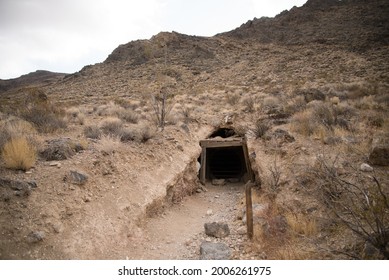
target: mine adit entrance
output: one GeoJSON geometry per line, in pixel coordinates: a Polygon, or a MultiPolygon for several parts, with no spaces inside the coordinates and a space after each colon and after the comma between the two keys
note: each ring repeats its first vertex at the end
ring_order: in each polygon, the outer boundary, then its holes
{"type": "Polygon", "coordinates": [[[208,139],[199,141],[202,148],[200,159],[200,165],[199,176],[200,180],[204,185],[207,180],[220,179],[233,179],[233,181],[241,181],[246,183],[248,180],[254,181],[254,177],[249,159],[246,138],[237,136],[235,132],[232,128],[220,128],[210,135],[208,139]]]}

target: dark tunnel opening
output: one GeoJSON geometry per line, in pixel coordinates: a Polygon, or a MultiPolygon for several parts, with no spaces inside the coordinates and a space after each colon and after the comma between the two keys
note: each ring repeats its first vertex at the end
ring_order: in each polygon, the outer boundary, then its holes
{"type": "Polygon", "coordinates": [[[218,137],[227,138],[236,135],[235,131],[233,129],[229,128],[219,128],[219,129],[215,131],[211,134],[209,138],[213,138],[218,137]]]}
{"type": "Polygon", "coordinates": [[[247,173],[245,158],[242,146],[234,146],[228,147],[207,148],[206,178],[211,179],[229,179],[233,178],[241,180],[243,176],[247,173]]]}

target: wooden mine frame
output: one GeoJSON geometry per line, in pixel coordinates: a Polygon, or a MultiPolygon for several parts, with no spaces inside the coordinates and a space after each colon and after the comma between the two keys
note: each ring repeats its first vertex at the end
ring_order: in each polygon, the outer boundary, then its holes
{"type": "Polygon", "coordinates": [[[218,138],[202,140],[200,142],[200,146],[202,147],[201,158],[201,165],[199,173],[200,181],[204,185],[206,181],[206,175],[207,153],[207,148],[212,148],[235,147],[242,147],[244,156],[247,173],[246,178],[244,178],[246,182],[250,180],[254,183],[254,176],[252,171],[250,162],[249,157],[246,139],[242,137],[240,138],[218,138]]]}

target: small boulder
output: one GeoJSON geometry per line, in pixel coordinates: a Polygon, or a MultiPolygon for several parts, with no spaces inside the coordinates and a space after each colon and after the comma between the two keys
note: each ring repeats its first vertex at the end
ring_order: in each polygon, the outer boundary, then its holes
{"type": "Polygon", "coordinates": [[[75,150],[71,147],[75,147],[74,146],[70,139],[66,138],[63,138],[59,139],[54,139],[47,141],[45,147],[40,153],[40,154],[44,159],[48,161],[52,161],[65,160],[72,157],[75,153],[75,150]]]}
{"type": "Polygon", "coordinates": [[[374,171],[374,168],[369,165],[365,163],[362,163],[360,167],[360,170],[364,172],[370,172],[374,171]]]}
{"type": "Polygon", "coordinates": [[[70,174],[65,175],[64,181],[74,184],[79,185],[84,185],[87,181],[89,176],[79,171],[72,170],[68,173],[70,174]]]}
{"type": "Polygon", "coordinates": [[[222,243],[203,242],[200,246],[200,259],[203,260],[229,260],[231,256],[231,252],[229,247],[226,244],[222,243]]]}
{"type": "Polygon", "coordinates": [[[371,151],[369,155],[369,161],[372,165],[387,166],[389,165],[389,135],[381,135],[376,137],[373,141],[371,151]]]}
{"type": "Polygon", "coordinates": [[[27,239],[29,243],[37,243],[43,241],[45,237],[45,233],[42,231],[32,231],[34,232],[30,232],[27,236],[27,239]]]}
{"type": "Polygon", "coordinates": [[[230,234],[230,230],[229,229],[228,224],[218,222],[215,222],[211,223],[205,223],[204,226],[206,235],[218,238],[222,238],[227,236],[230,234]]]}
{"type": "Polygon", "coordinates": [[[226,184],[226,180],[224,179],[213,179],[212,181],[212,185],[218,186],[222,186],[226,184]]]}

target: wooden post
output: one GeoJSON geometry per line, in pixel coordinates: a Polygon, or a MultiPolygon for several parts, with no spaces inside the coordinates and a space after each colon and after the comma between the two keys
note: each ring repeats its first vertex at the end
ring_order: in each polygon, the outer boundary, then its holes
{"type": "Polygon", "coordinates": [[[251,189],[253,185],[249,180],[245,186],[246,204],[246,214],[247,230],[247,234],[249,239],[252,239],[253,237],[253,219],[252,200],[252,194],[251,189]]]}
{"type": "Polygon", "coordinates": [[[206,155],[206,147],[202,146],[201,158],[200,175],[200,182],[204,185],[205,185],[206,179],[206,162],[207,164],[206,155]]]}

